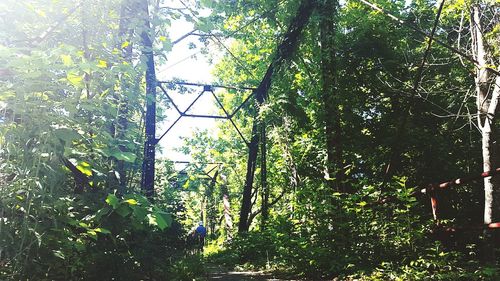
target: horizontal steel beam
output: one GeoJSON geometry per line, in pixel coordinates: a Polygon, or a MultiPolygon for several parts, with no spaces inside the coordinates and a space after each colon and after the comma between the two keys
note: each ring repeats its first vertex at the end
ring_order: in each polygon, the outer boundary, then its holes
{"type": "Polygon", "coordinates": [[[209,115],[191,114],[184,114],[184,113],[180,115],[184,117],[201,118],[219,119],[230,119],[226,116],[221,116],[209,115]]]}
{"type": "Polygon", "coordinates": [[[214,88],[222,88],[236,90],[256,90],[256,88],[251,87],[237,86],[229,85],[209,84],[196,83],[192,82],[176,81],[157,81],[158,84],[173,84],[187,86],[209,87],[214,88]]]}

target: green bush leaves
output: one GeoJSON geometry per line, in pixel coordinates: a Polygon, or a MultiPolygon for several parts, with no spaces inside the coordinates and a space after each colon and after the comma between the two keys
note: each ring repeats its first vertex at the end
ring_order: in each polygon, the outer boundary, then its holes
{"type": "Polygon", "coordinates": [[[132,194],[126,195],[124,199],[119,199],[115,194],[109,194],[105,200],[105,202],[112,208],[115,213],[124,218],[129,218],[136,225],[142,225],[147,224],[156,227],[162,231],[171,226],[173,219],[171,214],[164,211],[152,204],[143,196],[136,194],[132,194]]]}

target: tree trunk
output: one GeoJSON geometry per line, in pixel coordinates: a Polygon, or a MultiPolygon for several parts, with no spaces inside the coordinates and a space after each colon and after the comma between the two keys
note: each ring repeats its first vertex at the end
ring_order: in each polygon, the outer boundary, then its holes
{"type": "MultiPolygon", "coordinates": [[[[258,87],[255,91],[255,97],[260,105],[267,99],[269,90],[271,86],[272,78],[273,74],[281,68],[294,54],[299,42],[299,38],[315,7],[314,1],[308,0],[303,0],[298,8],[296,15],[292,20],[284,36],[283,40],[276,49],[272,63],[271,63],[258,87]]],[[[256,117],[254,123],[252,130],[252,139],[249,145],[249,153],[246,180],[243,193],[242,204],[240,214],[239,229],[239,233],[248,231],[249,227],[249,216],[251,212],[251,203],[253,179],[258,150],[258,131],[256,117]]]]}
{"type": "Polygon", "coordinates": [[[248,222],[249,215],[251,212],[251,208],[252,190],[256,165],[258,150],[258,136],[257,121],[254,117],[254,123],[252,127],[252,137],[249,146],[249,154],[247,164],[247,170],[244,188],[243,193],[242,204],[240,212],[239,224],[238,225],[238,230],[240,233],[248,231],[249,227],[248,222]]]}
{"type": "MultiPolygon", "coordinates": [[[[496,118],[500,96],[500,76],[497,76],[492,86],[490,79],[490,74],[487,68],[487,52],[484,45],[484,32],[481,28],[480,15],[480,6],[477,4],[472,6],[471,11],[471,22],[470,24],[473,48],[473,55],[478,64],[476,71],[475,83],[476,89],[476,100],[478,111],[478,124],[481,131],[482,146],[483,166],[483,171],[492,171],[500,166],[500,156],[499,137],[496,118]],[[494,88],[490,95],[489,89],[494,88]]],[[[500,176],[484,178],[485,205],[484,206],[484,225],[500,221],[500,176]]],[[[485,231],[484,259],[488,262],[494,262],[495,258],[494,237],[490,229],[486,228],[485,231]]]]}
{"type": "Polygon", "coordinates": [[[223,206],[223,211],[225,222],[225,226],[226,238],[228,241],[232,239],[232,230],[233,226],[232,217],[230,206],[230,202],[229,193],[227,186],[227,182],[225,176],[221,176],[222,182],[222,184],[220,188],[221,189],[223,206]]]}
{"type": "Polygon", "coordinates": [[[267,180],[267,171],[266,160],[267,156],[266,139],[266,129],[264,120],[261,119],[260,126],[260,130],[261,152],[261,186],[262,190],[261,207],[262,211],[261,216],[261,228],[264,230],[269,216],[269,190],[267,180]]]}
{"type": "Polygon", "coordinates": [[[338,191],[345,191],[343,181],[345,177],[343,172],[341,138],[341,116],[339,108],[339,100],[338,84],[336,80],[336,60],[335,37],[337,26],[337,22],[338,0],[322,0],[320,8],[320,29],[321,59],[322,91],[321,97],[323,104],[324,112],[322,117],[325,130],[326,149],[327,155],[326,163],[327,179],[329,185],[338,191]]]}
{"type": "Polygon", "coordinates": [[[145,136],[144,155],[142,177],[142,188],[145,195],[150,199],[152,199],[154,195],[155,160],[156,130],[156,81],[155,66],[153,50],[153,38],[150,38],[154,35],[149,19],[149,12],[148,1],[142,1],[141,9],[143,9],[141,13],[144,18],[144,30],[141,35],[143,47],[143,52],[146,62],[146,99],[145,136]]]}
{"type": "MultiPolygon", "coordinates": [[[[118,40],[116,43],[116,49],[122,49],[121,58],[124,62],[131,64],[132,62],[132,45],[130,42],[132,38],[134,30],[131,27],[131,20],[133,16],[132,12],[133,8],[130,0],[123,0],[120,9],[120,18],[118,32],[118,40]],[[123,48],[122,47],[125,41],[129,42],[129,44],[123,48]]],[[[128,104],[129,100],[127,95],[129,90],[131,87],[130,81],[127,80],[126,76],[122,75],[117,78],[120,80],[120,93],[118,96],[115,92],[114,98],[118,105],[118,112],[117,119],[113,125],[112,132],[111,132],[115,139],[119,141],[125,138],[125,133],[128,127],[128,121],[129,109],[128,104]]],[[[124,160],[117,160],[115,168],[118,174],[118,194],[126,194],[126,189],[127,177],[126,173],[125,162],[124,160]]],[[[126,151],[126,147],[123,145],[119,145],[119,149],[122,151],[126,151]]],[[[114,173],[111,177],[115,177],[114,173]]]]}
{"type": "Polygon", "coordinates": [[[279,141],[282,143],[284,155],[284,158],[287,164],[288,179],[292,197],[289,206],[289,210],[291,217],[292,219],[295,213],[294,207],[297,203],[296,196],[297,188],[299,187],[300,181],[299,173],[298,172],[296,162],[293,157],[291,139],[290,140],[291,132],[291,122],[290,117],[283,117],[283,122],[284,138],[279,138],[279,141]]]}
{"type": "Polygon", "coordinates": [[[217,180],[219,171],[217,170],[211,180],[209,185],[206,190],[206,201],[207,203],[205,207],[206,209],[206,223],[207,227],[210,231],[210,235],[211,237],[215,237],[216,226],[217,222],[217,211],[216,207],[217,205],[215,201],[214,193],[217,180]]]}

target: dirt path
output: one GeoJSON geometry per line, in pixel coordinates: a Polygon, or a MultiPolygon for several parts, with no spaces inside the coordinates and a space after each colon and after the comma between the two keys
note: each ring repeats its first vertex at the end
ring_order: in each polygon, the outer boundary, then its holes
{"type": "Polygon", "coordinates": [[[294,279],[279,279],[273,276],[272,274],[259,271],[242,271],[230,270],[222,268],[214,268],[209,269],[208,280],[235,281],[246,281],[250,280],[267,281],[283,281],[287,280],[290,281],[294,279]]]}

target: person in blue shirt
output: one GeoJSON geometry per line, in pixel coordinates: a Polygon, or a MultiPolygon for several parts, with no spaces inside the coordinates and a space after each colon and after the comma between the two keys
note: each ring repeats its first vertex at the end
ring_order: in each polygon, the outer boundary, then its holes
{"type": "Polygon", "coordinates": [[[198,226],[195,231],[195,236],[199,246],[202,249],[204,245],[205,235],[206,237],[207,232],[206,228],[203,226],[203,222],[201,221],[200,221],[198,226]]]}

